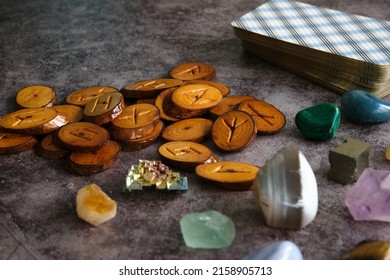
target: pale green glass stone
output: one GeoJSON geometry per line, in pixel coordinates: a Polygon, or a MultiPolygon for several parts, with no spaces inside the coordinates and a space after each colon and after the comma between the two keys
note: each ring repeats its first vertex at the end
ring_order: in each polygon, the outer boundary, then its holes
{"type": "Polygon", "coordinates": [[[212,211],[203,212],[187,214],[180,220],[180,227],[186,246],[193,248],[210,249],[217,249],[229,247],[235,238],[235,225],[231,219],[217,211],[212,210],[212,211]]]}

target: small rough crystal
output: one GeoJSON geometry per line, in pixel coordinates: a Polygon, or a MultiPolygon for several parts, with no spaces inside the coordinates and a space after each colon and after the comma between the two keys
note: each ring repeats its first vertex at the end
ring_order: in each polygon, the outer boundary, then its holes
{"type": "Polygon", "coordinates": [[[113,200],[105,193],[101,189],[98,185],[92,183],[85,186],[78,191],[76,198],[76,210],[79,217],[85,221],[95,226],[98,226],[103,223],[115,217],[117,212],[117,203],[113,200]]]}
{"type": "Polygon", "coordinates": [[[377,170],[370,168],[366,168],[354,186],[347,195],[345,201],[348,208],[355,221],[363,220],[376,221],[383,221],[390,222],[390,170],[377,170]]]}
{"type": "Polygon", "coordinates": [[[235,225],[231,219],[217,211],[211,211],[187,214],[180,220],[180,227],[186,246],[193,248],[212,249],[217,249],[229,247],[235,238],[235,225]]]}
{"type": "Polygon", "coordinates": [[[128,172],[126,179],[126,186],[123,187],[123,191],[141,190],[145,187],[156,186],[157,189],[178,190],[188,190],[188,184],[187,177],[181,177],[180,174],[169,169],[170,168],[159,161],[155,160],[139,160],[139,164],[135,164],[131,166],[128,172]]]}

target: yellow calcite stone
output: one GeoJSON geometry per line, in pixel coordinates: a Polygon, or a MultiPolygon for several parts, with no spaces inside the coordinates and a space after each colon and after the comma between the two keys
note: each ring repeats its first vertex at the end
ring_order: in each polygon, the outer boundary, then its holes
{"type": "Polygon", "coordinates": [[[389,145],[386,152],[386,156],[387,160],[390,160],[390,147],[389,145]]]}
{"type": "Polygon", "coordinates": [[[117,203],[113,200],[105,193],[101,189],[98,185],[92,183],[85,186],[78,191],[76,199],[76,210],[79,217],[85,221],[95,226],[98,226],[103,223],[115,217],[117,212],[117,203]]]}

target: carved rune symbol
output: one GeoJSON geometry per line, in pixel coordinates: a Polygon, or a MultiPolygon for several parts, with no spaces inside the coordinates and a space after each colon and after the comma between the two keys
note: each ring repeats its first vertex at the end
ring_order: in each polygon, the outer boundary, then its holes
{"type": "Polygon", "coordinates": [[[97,97],[97,94],[92,94],[94,95],[86,96],[78,96],[76,100],[79,102],[89,100],[94,98],[97,97]]]}
{"type": "Polygon", "coordinates": [[[207,91],[207,89],[203,88],[201,89],[192,90],[188,92],[187,91],[187,95],[192,98],[193,98],[191,105],[198,103],[202,104],[203,103],[207,101],[205,100],[211,100],[206,98],[205,98],[202,100],[200,100],[205,94],[207,91]]]}
{"type": "Polygon", "coordinates": [[[223,123],[228,127],[230,131],[229,132],[228,142],[231,142],[233,138],[235,130],[236,129],[247,122],[247,120],[242,121],[238,123],[237,119],[238,118],[234,117],[231,122],[230,124],[226,119],[222,119],[223,123]]]}
{"type": "Polygon", "coordinates": [[[102,88],[100,89],[95,93],[89,95],[83,96],[84,95],[78,96],[77,95],[77,100],[78,102],[83,101],[89,100],[95,98],[101,94],[101,93],[106,89],[102,88]]]}
{"type": "Polygon", "coordinates": [[[91,110],[91,112],[100,111],[104,111],[108,109],[110,105],[112,100],[112,96],[106,96],[108,97],[104,100],[99,98],[95,100],[94,104],[91,110]]]}
{"type": "Polygon", "coordinates": [[[154,81],[150,81],[146,83],[140,85],[135,88],[136,89],[140,89],[148,87],[151,88],[156,89],[162,87],[166,85],[166,83],[160,82],[153,80],[154,81]]]}
{"type": "Polygon", "coordinates": [[[138,111],[136,107],[135,106],[132,110],[131,114],[121,117],[121,119],[128,119],[132,120],[133,124],[137,124],[138,118],[139,117],[143,116],[148,114],[152,112],[151,111],[147,111],[139,112],[138,111]]]}
{"type": "Polygon", "coordinates": [[[239,170],[232,168],[225,168],[225,166],[223,165],[221,165],[217,167],[213,170],[213,172],[220,173],[250,173],[250,171],[244,170],[239,170]]]}
{"type": "Polygon", "coordinates": [[[31,118],[34,116],[28,115],[26,116],[14,116],[16,119],[14,123],[13,122],[12,126],[16,126],[22,123],[30,123],[35,121],[31,118]]]}
{"type": "Polygon", "coordinates": [[[201,152],[192,147],[185,147],[173,150],[167,147],[166,150],[171,154],[174,156],[178,156],[187,154],[192,153],[202,154],[201,153],[201,152]]]}
{"type": "Polygon", "coordinates": [[[195,75],[200,73],[201,71],[200,72],[200,67],[197,65],[196,65],[192,67],[184,70],[178,73],[180,75],[187,74],[187,73],[191,75],[195,75]]]}
{"type": "Polygon", "coordinates": [[[93,140],[96,136],[98,134],[97,132],[87,128],[84,129],[80,131],[69,131],[69,135],[70,134],[78,138],[85,140],[89,142],[93,140]]]}
{"type": "Polygon", "coordinates": [[[260,118],[267,123],[267,124],[272,126],[274,124],[268,119],[272,119],[276,118],[272,115],[266,115],[262,114],[255,108],[250,104],[248,104],[248,108],[254,113],[255,117],[259,117],[260,118]]]}

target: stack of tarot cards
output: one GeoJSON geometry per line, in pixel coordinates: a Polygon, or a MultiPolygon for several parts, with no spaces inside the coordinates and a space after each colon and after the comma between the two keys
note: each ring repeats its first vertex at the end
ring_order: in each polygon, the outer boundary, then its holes
{"type": "Polygon", "coordinates": [[[289,0],[271,0],[231,22],[236,36],[241,39],[245,49],[273,63],[340,93],[359,88],[370,92],[378,97],[382,97],[390,94],[390,22],[378,19],[370,18],[289,0]]]}

